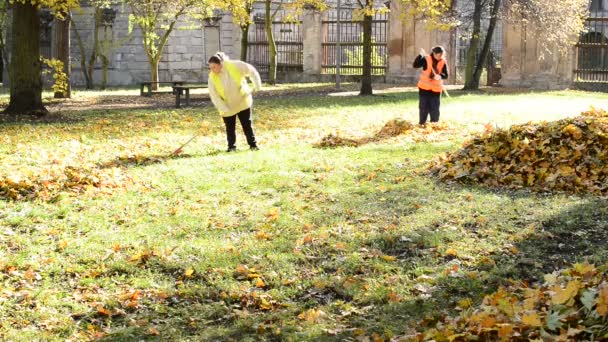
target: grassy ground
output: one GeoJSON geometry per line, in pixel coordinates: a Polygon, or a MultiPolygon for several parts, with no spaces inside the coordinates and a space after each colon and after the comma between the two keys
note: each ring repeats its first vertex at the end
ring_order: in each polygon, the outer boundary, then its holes
{"type": "MultiPolygon", "coordinates": [[[[372,136],[385,122],[396,117],[416,121],[417,92],[403,89],[370,98],[306,93],[275,97],[261,96],[255,105],[255,124],[262,151],[225,154],[221,120],[209,106],[179,110],[146,108],[130,109],[95,107],[78,111],[63,110],[53,123],[3,123],[0,127],[0,171],[3,177],[25,177],[58,167],[89,165],[120,170],[134,179],[125,189],[59,194],[50,200],[0,201],[0,338],[7,340],[236,340],[312,340],[387,339],[408,335],[469,304],[480,302],[484,294],[512,281],[536,281],[541,275],[577,261],[607,263],[608,209],[603,199],[567,195],[493,191],[479,187],[440,183],[424,174],[428,162],[440,154],[457,149],[465,139],[488,123],[499,127],[527,121],[552,120],[577,114],[592,105],[608,109],[608,95],[570,91],[538,93],[492,91],[468,94],[452,91],[452,97],[443,99],[442,118],[452,128],[448,133],[426,141],[403,136],[353,148],[317,149],[311,145],[330,132],[353,137],[372,136]],[[180,158],[168,155],[204,125],[206,134],[187,147],[180,158]]],[[[240,146],[244,151],[243,136],[238,136],[240,146]]]]}

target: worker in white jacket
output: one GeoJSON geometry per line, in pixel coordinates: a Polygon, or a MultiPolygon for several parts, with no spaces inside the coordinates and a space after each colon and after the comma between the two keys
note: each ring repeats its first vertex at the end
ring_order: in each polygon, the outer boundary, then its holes
{"type": "Polygon", "coordinates": [[[261,80],[258,72],[251,64],[236,60],[229,60],[223,53],[219,52],[207,60],[210,69],[208,86],[210,97],[214,105],[218,110],[224,121],[226,128],[228,147],[227,152],[231,152],[236,151],[236,118],[238,117],[251,150],[259,150],[252,126],[252,103],[253,105],[252,91],[247,82],[248,77],[253,83],[254,91],[261,89],[261,80]]]}

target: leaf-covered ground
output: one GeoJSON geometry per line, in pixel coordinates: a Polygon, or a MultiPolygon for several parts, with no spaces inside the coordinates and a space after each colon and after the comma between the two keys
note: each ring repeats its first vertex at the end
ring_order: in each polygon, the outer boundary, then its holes
{"type": "Polygon", "coordinates": [[[107,103],[108,99],[125,98],[124,104],[141,102],[136,90],[103,93],[75,92],[75,98],[88,104],[81,108],[70,102],[54,102],[54,122],[3,122],[0,128],[0,231],[0,338],[6,340],[294,340],[402,340],[482,302],[483,297],[515,282],[541,282],[544,274],[584,261],[598,265],[608,262],[608,207],[603,199],[586,195],[544,194],[444,183],[427,175],[426,169],[438,155],[458,150],[466,139],[489,126],[504,128],[529,121],[551,121],[577,115],[591,106],[608,109],[608,95],[582,92],[502,93],[496,91],[467,94],[451,91],[453,97],[443,101],[442,118],[449,132],[426,139],[405,134],[367,141],[358,147],[317,148],[313,147],[330,134],[357,140],[376,135],[390,119],[417,121],[417,91],[405,88],[366,98],[331,93],[320,84],[316,90],[293,88],[287,93],[259,97],[255,106],[255,125],[262,150],[247,152],[239,134],[240,153],[225,154],[222,121],[208,105],[176,110],[165,104],[167,96],[157,95],[138,108],[107,103]],[[169,154],[199,130],[205,133],[176,157],[169,154]]]}

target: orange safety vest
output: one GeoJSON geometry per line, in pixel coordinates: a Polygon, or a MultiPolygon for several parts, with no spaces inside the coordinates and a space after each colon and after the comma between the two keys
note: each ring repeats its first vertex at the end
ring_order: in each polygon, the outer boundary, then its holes
{"type": "Polygon", "coordinates": [[[433,76],[440,73],[443,69],[446,64],[446,60],[442,58],[442,59],[438,61],[436,70],[433,70],[432,58],[431,55],[427,55],[426,58],[427,67],[426,70],[422,70],[418,84],[418,88],[431,91],[438,93],[441,93],[443,89],[443,80],[435,80],[433,76]]]}

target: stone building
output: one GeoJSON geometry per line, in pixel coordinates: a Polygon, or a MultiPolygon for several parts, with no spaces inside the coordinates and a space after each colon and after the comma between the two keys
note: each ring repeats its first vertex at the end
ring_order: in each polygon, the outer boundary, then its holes
{"type": "MultiPolygon", "coordinates": [[[[567,55],[549,54],[540,59],[540,47],[533,30],[520,24],[500,23],[494,36],[492,65],[500,72],[500,84],[509,87],[531,87],[543,89],[567,88],[579,83],[608,81],[607,28],[608,0],[593,0],[590,4],[592,14],[588,22],[589,29],[567,55]]],[[[284,22],[280,17],[272,24],[278,47],[279,79],[287,81],[331,81],[335,79],[336,61],[340,60],[340,70],[345,79],[354,78],[360,73],[361,53],[361,25],[351,14],[355,1],[342,0],[343,9],[338,19],[335,8],[324,12],[305,10],[296,22],[284,22]]],[[[428,49],[439,44],[447,48],[452,83],[462,83],[463,64],[467,50],[466,25],[449,31],[427,31],[423,23],[410,19],[403,19],[399,1],[390,1],[385,4],[390,7],[390,13],[376,15],[373,26],[374,44],[373,59],[374,75],[378,80],[405,85],[414,85],[417,79],[417,71],[410,66],[420,48],[428,49]]],[[[166,47],[159,68],[160,81],[206,82],[207,78],[206,60],[217,51],[224,51],[230,56],[239,58],[241,29],[233,23],[230,13],[218,13],[211,18],[202,21],[182,20],[172,34],[166,47]]],[[[136,26],[129,37],[129,13],[126,7],[116,7],[104,14],[103,24],[99,31],[100,39],[114,42],[108,50],[108,86],[134,85],[150,79],[150,67],[142,46],[141,32],[136,26]]],[[[71,37],[72,81],[75,86],[83,86],[84,80],[81,66],[82,52],[76,38],[75,30],[84,44],[85,60],[90,52],[92,37],[92,8],[84,6],[74,17],[71,37]]],[[[254,22],[249,31],[248,62],[255,64],[263,75],[267,71],[268,49],[263,23],[264,11],[262,7],[256,7],[253,14],[254,22]]],[[[52,20],[43,18],[43,30],[41,40],[43,54],[51,54],[52,20]]],[[[97,62],[94,77],[99,84],[101,69],[97,62]]],[[[499,78],[489,75],[494,84],[499,78]]]]}

